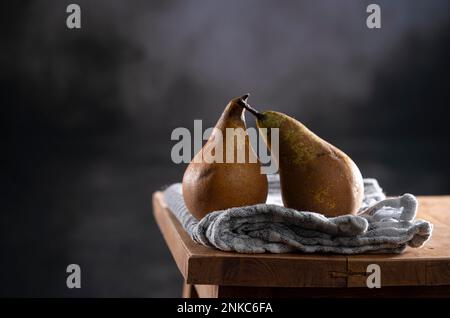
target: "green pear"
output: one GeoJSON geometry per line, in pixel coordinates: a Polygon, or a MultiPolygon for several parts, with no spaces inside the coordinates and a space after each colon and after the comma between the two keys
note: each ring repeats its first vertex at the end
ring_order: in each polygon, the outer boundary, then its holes
{"type": "Polygon", "coordinates": [[[210,137],[201,150],[196,154],[184,173],[182,184],[183,195],[187,208],[196,218],[200,219],[210,212],[235,207],[265,203],[268,192],[268,185],[267,176],[261,173],[261,165],[252,148],[246,129],[244,114],[244,103],[249,95],[244,95],[229,102],[217,123],[210,137]],[[218,160],[212,161],[206,159],[213,153],[218,160]],[[244,155],[240,161],[238,154],[244,155]],[[227,143],[231,140],[236,142],[227,143]]]}
{"type": "Polygon", "coordinates": [[[283,203],[287,207],[303,211],[319,212],[327,216],[336,216],[346,214],[356,214],[361,206],[364,193],[363,179],[360,171],[357,166],[348,155],[315,134],[304,125],[295,119],[283,113],[272,111],[259,112],[246,103],[246,108],[255,116],[258,128],[267,128],[267,134],[261,134],[270,150],[271,128],[278,128],[279,136],[279,155],[277,159],[279,170],[283,203]]]}

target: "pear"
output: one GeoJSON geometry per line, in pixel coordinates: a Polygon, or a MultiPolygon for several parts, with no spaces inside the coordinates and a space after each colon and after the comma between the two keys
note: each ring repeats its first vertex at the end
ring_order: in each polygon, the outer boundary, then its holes
{"type": "Polygon", "coordinates": [[[270,128],[279,128],[279,156],[276,160],[278,164],[283,202],[285,206],[296,210],[318,212],[331,217],[346,214],[356,214],[361,206],[364,193],[364,187],[361,172],[351,158],[342,151],[319,137],[297,120],[283,113],[272,111],[259,112],[246,103],[245,107],[256,117],[257,127],[262,128],[267,128],[267,134],[262,134],[270,150],[270,128]]]}
{"type": "Polygon", "coordinates": [[[244,112],[244,107],[248,94],[230,101],[223,112],[208,140],[200,151],[193,158],[185,171],[182,183],[183,198],[188,209],[197,219],[201,219],[207,214],[213,211],[224,210],[229,208],[257,204],[266,202],[268,191],[267,175],[261,173],[261,165],[251,146],[245,123],[244,112]],[[226,128],[234,128],[234,134],[226,128]],[[226,142],[234,138],[233,144],[226,142]],[[245,158],[237,156],[245,153],[245,158]],[[211,160],[214,155],[217,160],[211,160]]]}

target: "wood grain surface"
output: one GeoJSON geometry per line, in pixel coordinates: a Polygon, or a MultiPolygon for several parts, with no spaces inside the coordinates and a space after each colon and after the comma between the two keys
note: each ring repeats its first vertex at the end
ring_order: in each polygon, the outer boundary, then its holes
{"type": "MultiPolygon", "coordinates": [[[[179,269],[188,285],[202,285],[262,287],[307,287],[322,288],[365,287],[367,276],[366,269],[368,264],[378,264],[381,268],[381,286],[427,286],[450,285],[450,196],[439,196],[419,197],[419,210],[418,217],[431,221],[434,225],[433,236],[422,249],[409,248],[403,255],[374,255],[368,254],[351,256],[322,254],[243,254],[231,252],[225,252],[202,246],[192,241],[178,221],[168,209],[160,191],[153,194],[153,209],[155,218],[179,269]]],[[[227,290],[210,286],[197,288],[198,294],[227,294],[227,290]]]]}

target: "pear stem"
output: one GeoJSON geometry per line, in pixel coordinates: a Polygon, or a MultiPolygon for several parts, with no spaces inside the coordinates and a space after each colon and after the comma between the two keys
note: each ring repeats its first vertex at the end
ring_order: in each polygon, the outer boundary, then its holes
{"type": "Polygon", "coordinates": [[[263,114],[258,111],[247,103],[247,101],[249,94],[246,94],[240,98],[241,104],[241,105],[258,119],[261,119],[263,116],[263,114]]]}

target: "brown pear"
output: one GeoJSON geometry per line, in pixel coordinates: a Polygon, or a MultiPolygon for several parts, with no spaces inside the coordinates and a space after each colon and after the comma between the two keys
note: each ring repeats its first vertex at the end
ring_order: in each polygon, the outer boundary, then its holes
{"type": "Polygon", "coordinates": [[[184,173],[182,187],[184,200],[188,209],[199,220],[210,212],[235,207],[265,203],[268,192],[268,184],[266,175],[261,173],[261,165],[251,146],[245,123],[244,112],[244,104],[249,95],[245,95],[229,102],[217,123],[210,137],[203,147],[194,157],[184,173]]]}
{"type": "Polygon", "coordinates": [[[319,137],[297,120],[282,113],[272,111],[258,112],[246,103],[246,108],[256,116],[258,128],[268,128],[266,143],[270,149],[270,136],[271,128],[278,128],[279,136],[279,155],[278,162],[283,203],[287,207],[303,211],[318,212],[331,217],[346,214],[356,214],[362,203],[364,192],[363,180],[359,169],[349,156],[334,146],[319,137]]]}

